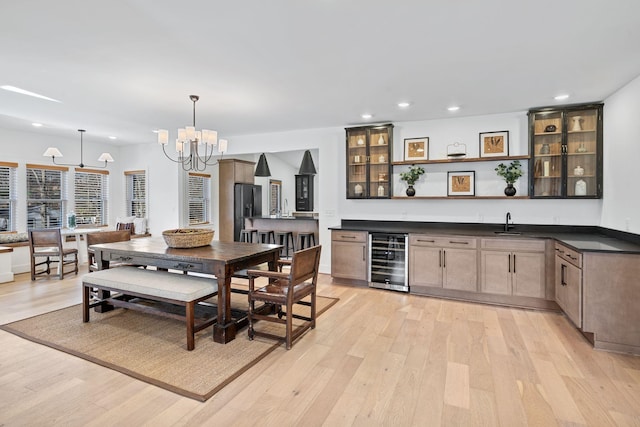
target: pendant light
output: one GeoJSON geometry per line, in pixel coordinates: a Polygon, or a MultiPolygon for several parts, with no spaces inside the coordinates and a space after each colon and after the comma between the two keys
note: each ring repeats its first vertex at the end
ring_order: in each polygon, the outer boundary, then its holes
{"type": "Polygon", "coordinates": [[[309,150],[306,150],[304,153],[301,165],[300,164],[299,175],[315,175],[317,172],[313,161],[312,156],[309,150]]]}
{"type": "Polygon", "coordinates": [[[264,153],[262,153],[259,158],[259,160],[255,171],[254,176],[261,177],[267,177],[271,176],[271,174],[267,161],[266,157],[264,153]]]}
{"type": "Polygon", "coordinates": [[[58,149],[54,147],[48,147],[43,156],[52,158],[52,162],[57,165],[72,166],[77,166],[81,168],[89,167],[92,168],[106,168],[109,162],[113,162],[114,160],[112,156],[108,153],[102,153],[98,159],[98,161],[105,163],[102,165],[85,165],[83,157],[83,135],[85,131],[84,129],[78,129],[78,132],[80,132],[80,163],[60,163],[55,161],[55,157],[62,157],[62,153],[58,149]]]}

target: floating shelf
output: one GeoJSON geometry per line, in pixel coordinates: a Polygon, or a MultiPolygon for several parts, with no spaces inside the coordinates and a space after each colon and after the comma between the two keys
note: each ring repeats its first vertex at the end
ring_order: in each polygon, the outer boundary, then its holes
{"type": "Polygon", "coordinates": [[[411,196],[413,197],[405,196],[394,196],[390,199],[399,199],[406,200],[417,199],[421,200],[438,199],[529,199],[529,196],[411,196]]]}
{"type": "Polygon", "coordinates": [[[404,165],[427,164],[445,164],[450,163],[473,162],[503,161],[508,160],[529,160],[531,156],[527,155],[523,155],[519,156],[501,156],[497,157],[475,158],[465,158],[445,159],[423,160],[396,161],[392,162],[392,165],[404,165]]]}

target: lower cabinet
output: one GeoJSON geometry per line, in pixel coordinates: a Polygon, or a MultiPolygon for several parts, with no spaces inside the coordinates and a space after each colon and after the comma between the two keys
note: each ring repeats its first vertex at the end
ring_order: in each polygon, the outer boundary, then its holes
{"type": "Polygon", "coordinates": [[[545,298],[545,242],[541,240],[519,240],[508,238],[510,239],[481,239],[481,291],[486,293],[541,298],[545,298]]]}
{"type": "Polygon", "coordinates": [[[476,238],[459,237],[453,237],[412,234],[409,238],[409,286],[414,292],[421,287],[435,287],[477,292],[477,261],[476,238]]]}
{"type": "Polygon", "coordinates": [[[367,281],[367,261],[368,257],[367,244],[368,232],[334,230],[332,232],[331,259],[331,275],[335,278],[339,278],[363,281],[367,281]]]}
{"type": "Polygon", "coordinates": [[[560,244],[556,244],[555,291],[556,301],[568,317],[578,328],[582,328],[582,300],[583,286],[582,263],[582,255],[579,253],[560,244]]]}

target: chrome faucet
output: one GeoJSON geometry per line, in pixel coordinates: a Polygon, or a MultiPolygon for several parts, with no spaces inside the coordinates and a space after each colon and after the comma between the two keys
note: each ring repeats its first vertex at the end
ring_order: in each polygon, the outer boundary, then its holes
{"type": "Polygon", "coordinates": [[[507,212],[506,214],[505,223],[504,232],[508,232],[510,227],[509,222],[511,220],[511,216],[510,212],[507,212]]]}

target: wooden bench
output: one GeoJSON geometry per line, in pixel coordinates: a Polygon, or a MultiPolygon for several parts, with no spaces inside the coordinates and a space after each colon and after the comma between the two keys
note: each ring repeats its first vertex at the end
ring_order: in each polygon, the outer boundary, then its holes
{"type": "Polygon", "coordinates": [[[216,279],[185,275],[155,270],[146,270],[134,267],[123,266],[89,273],[83,276],[83,322],[89,322],[90,308],[109,304],[113,306],[127,308],[185,321],[187,330],[187,350],[193,350],[195,346],[194,336],[196,332],[214,324],[216,320],[215,313],[206,314],[196,322],[196,308],[197,304],[216,295],[218,291],[218,285],[216,279]],[[149,305],[140,303],[148,300],[161,302],[184,307],[184,315],[149,305]],[[110,292],[115,292],[119,294],[111,297],[110,292]]]}

